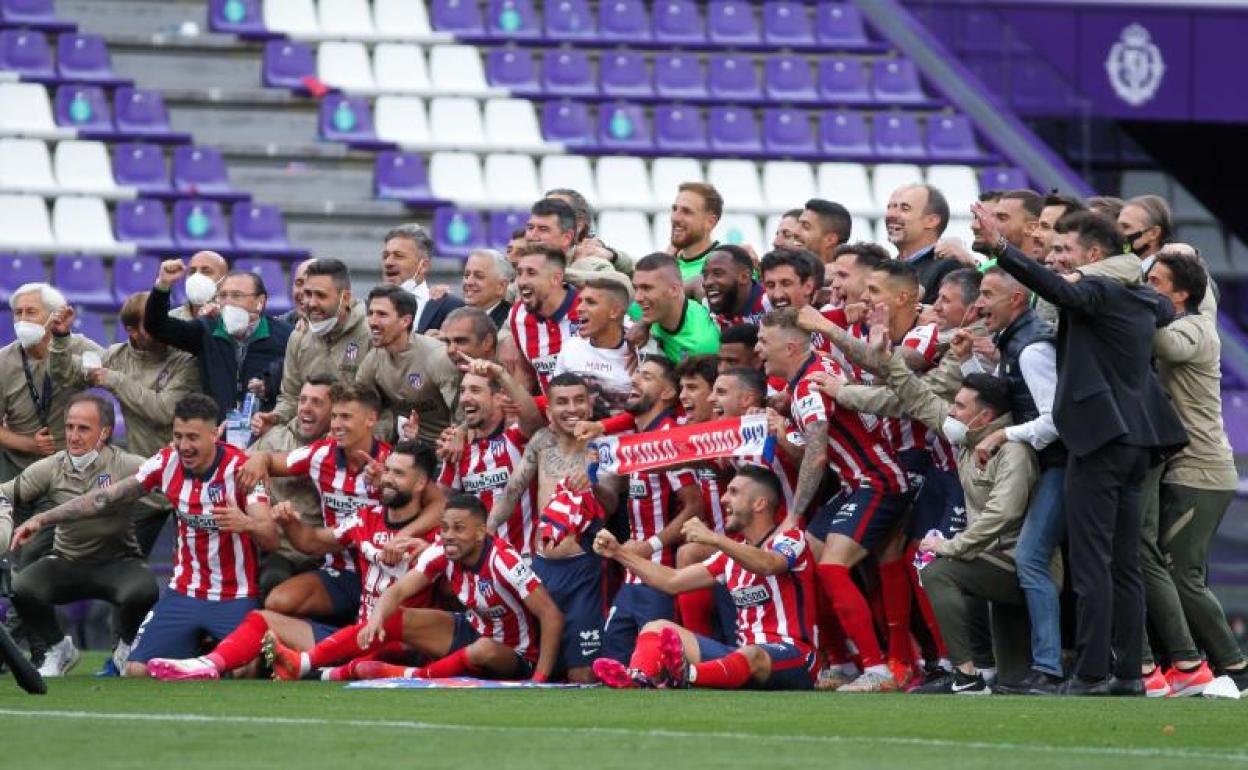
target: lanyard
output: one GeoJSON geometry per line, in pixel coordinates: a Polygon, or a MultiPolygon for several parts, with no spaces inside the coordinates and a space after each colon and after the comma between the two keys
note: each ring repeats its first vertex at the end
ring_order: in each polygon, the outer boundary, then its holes
{"type": "Polygon", "coordinates": [[[34,377],[25,348],[20,348],[23,370],[28,388],[29,394],[36,409],[42,426],[48,427],[52,396],[52,385],[50,375],[45,369],[41,392],[37,390],[34,383],[34,377]]]}

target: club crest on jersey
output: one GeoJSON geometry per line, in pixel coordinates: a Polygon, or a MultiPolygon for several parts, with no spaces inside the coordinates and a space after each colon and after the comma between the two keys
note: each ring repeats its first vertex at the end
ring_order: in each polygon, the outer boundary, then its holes
{"type": "Polygon", "coordinates": [[[158,389],[162,389],[169,381],[171,374],[167,369],[165,369],[160,372],[156,381],[155,386],[158,389]]]}
{"type": "Polygon", "coordinates": [[[494,591],[491,581],[485,578],[478,578],[477,583],[477,589],[479,594],[487,599],[493,595],[494,591]]]}
{"type": "Polygon", "coordinates": [[[419,390],[423,382],[423,377],[420,373],[412,372],[407,374],[407,381],[410,387],[414,390],[419,390]]]}
{"type": "Polygon", "coordinates": [[[345,347],[344,356],[345,361],[352,363],[355,362],[359,354],[359,347],[358,343],[352,342],[345,347]]]}
{"type": "Polygon", "coordinates": [[[207,494],[210,501],[214,504],[220,504],[224,503],[225,497],[225,488],[223,482],[213,482],[207,486],[207,494]]]}
{"type": "Polygon", "coordinates": [[[97,478],[97,486],[100,488],[105,488],[111,485],[111,474],[107,473],[100,473],[97,478]]]}

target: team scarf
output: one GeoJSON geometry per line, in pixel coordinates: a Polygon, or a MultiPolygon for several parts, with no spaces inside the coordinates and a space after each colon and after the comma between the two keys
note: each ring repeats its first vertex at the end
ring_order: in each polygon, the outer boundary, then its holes
{"type": "Polygon", "coordinates": [[[590,447],[597,453],[597,461],[590,464],[590,478],[596,481],[599,472],[621,475],[713,459],[734,458],[761,458],[768,463],[773,459],[775,439],[769,433],[765,413],[741,416],[636,434],[604,437],[591,442],[590,447]]]}
{"type": "Polygon", "coordinates": [[[550,500],[543,509],[539,517],[538,534],[539,540],[551,547],[557,546],[568,536],[579,538],[597,521],[605,520],[606,514],[591,490],[575,491],[568,487],[565,479],[559,482],[550,500]]]}

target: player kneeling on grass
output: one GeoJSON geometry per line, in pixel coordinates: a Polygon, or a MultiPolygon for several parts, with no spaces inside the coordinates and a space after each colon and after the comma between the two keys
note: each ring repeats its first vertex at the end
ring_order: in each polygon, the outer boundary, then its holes
{"type": "Polygon", "coordinates": [[[735,648],[663,620],[650,622],[642,629],[628,667],[615,660],[600,657],[593,666],[595,675],[607,686],[621,688],[667,686],[729,689],[750,688],[783,690],[812,689],[816,667],[810,624],[815,615],[814,560],[799,529],[779,531],[774,517],[783,497],[780,484],[773,471],[759,467],[741,467],[723,495],[728,534],[715,534],[699,519],[689,519],[681,529],[686,541],[711,546],[719,551],[701,563],[676,570],[653,562],[626,549],[605,529],[594,538],[595,552],[620,562],[649,585],[670,594],[710,587],[719,581],[729,590],[736,608],[737,644],[735,648]]]}
{"type": "Polygon", "coordinates": [[[356,554],[358,572],[363,576],[359,609],[359,625],[341,628],[268,610],[249,611],[240,624],[209,655],[192,658],[155,658],[147,662],[148,671],[160,680],[218,679],[221,674],[238,669],[258,658],[263,648],[270,658],[274,647],[280,644],[296,662],[294,666],[273,666],[280,678],[299,678],[300,651],[312,649],[319,666],[361,655],[355,637],[383,592],[410,568],[418,552],[426,548],[436,531],[440,511],[436,508],[422,509],[421,498],[434,473],[436,461],[430,447],[413,442],[400,442],[386,460],[380,481],[381,505],[365,507],[339,522],[336,528],[306,526],[289,502],[280,503],[270,511],[296,549],[311,555],[321,556],[348,550],[356,554]]]}
{"type": "Polygon", "coordinates": [[[460,493],[449,500],[442,521],[441,541],[423,551],[415,567],[384,593],[365,627],[359,632],[359,647],[368,650],[387,640],[400,640],[418,653],[436,660],[421,668],[409,668],[366,660],[354,665],[356,679],[403,677],[438,678],[465,675],[490,678],[548,680],[558,657],[564,618],[540,581],[512,547],[487,533],[485,508],[477,497],[460,493]],[[403,602],[429,588],[441,578],[467,611],[454,613],[431,609],[400,609],[403,602]]]}

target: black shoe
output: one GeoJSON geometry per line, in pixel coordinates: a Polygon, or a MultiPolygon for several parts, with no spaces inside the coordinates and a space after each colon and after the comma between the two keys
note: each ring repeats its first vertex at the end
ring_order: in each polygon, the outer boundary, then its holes
{"type": "Polygon", "coordinates": [[[951,694],[955,677],[949,672],[941,669],[929,673],[921,684],[909,691],[913,694],[951,694]]]}
{"type": "Polygon", "coordinates": [[[1125,678],[1111,677],[1109,681],[1108,690],[1108,695],[1119,697],[1143,697],[1145,694],[1145,688],[1142,678],[1138,677],[1130,678],[1125,678]]]}
{"type": "Polygon", "coordinates": [[[1241,693],[1248,691],[1248,668],[1237,671],[1223,670],[1220,674],[1230,677],[1241,693]]]}
{"type": "Polygon", "coordinates": [[[1060,694],[1065,681],[1063,678],[1033,669],[1021,679],[1011,683],[1004,683],[994,686],[994,694],[1039,696],[1060,694]]]}
{"type": "Polygon", "coordinates": [[[983,678],[978,672],[974,674],[967,674],[955,669],[950,686],[950,693],[957,695],[990,695],[992,692],[983,678]]]}
{"type": "Polygon", "coordinates": [[[1089,681],[1077,676],[1073,676],[1061,687],[1060,694],[1067,696],[1110,696],[1110,685],[1111,679],[1107,677],[1101,680],[1089,681]]]}

